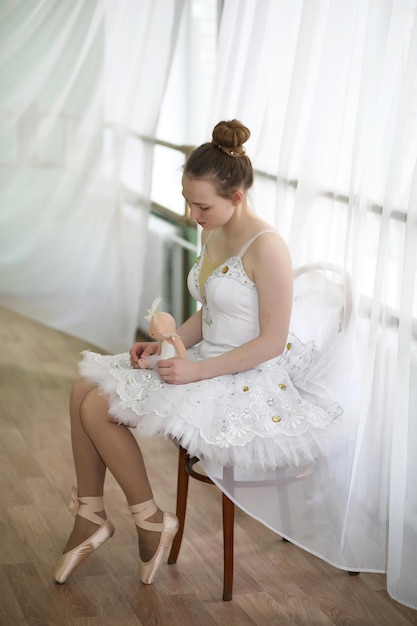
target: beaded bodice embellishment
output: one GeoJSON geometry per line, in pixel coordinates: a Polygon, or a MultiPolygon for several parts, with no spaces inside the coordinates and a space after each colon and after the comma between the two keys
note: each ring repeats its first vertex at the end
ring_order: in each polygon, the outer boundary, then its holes
{"type": "Polygon", "coordinates": [[[206,246],[203,246],[200,256],[196,257],[193,275],[194,288],[199,297],[199,301],[201,302],[203,310],[203,323],[209,326],[213,323],[212,317],[210,313],[207,297],[207,293],[211,282],[215,280],[224,278],[234,280],[238,282],[244,287],[256,291],[256,285],[248,276],[244,268],[241,256],[237,255],[229,258],[210,273],[206,280],[203,293],[201,293],[199,281],[199,275],[206,251],[206,246]]]}

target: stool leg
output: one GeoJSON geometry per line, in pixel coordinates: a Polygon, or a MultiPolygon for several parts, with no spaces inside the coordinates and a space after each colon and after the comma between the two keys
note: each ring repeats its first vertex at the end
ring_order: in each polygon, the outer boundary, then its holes
{"type": "Polygon", "coordinates": [[[233,586],[234,562],[234,504],[224,493],[222,497],[223,509],[223,523],[224,573],[223,600],[228,601],[232,600],[233,586]]]}
{"type": "Polygon", "coordinates": [[[189,476],[186,471],[187,451],[179,445],[178,471],[177,480],[177,497],[176,512],[179,522],[179,527],[173,542],[168,560],[168,564],[175,564],[177,560],[182,541],[184,528],[188,493],[189,476]]]}

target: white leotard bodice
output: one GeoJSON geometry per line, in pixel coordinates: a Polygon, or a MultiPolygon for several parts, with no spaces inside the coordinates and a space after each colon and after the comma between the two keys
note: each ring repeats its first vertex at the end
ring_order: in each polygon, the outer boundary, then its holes
{"type": "Polygon", "coordinates": [[[259,322],[258,295],[256,285],[247,275],[242,260],[244,254],[250,246],[257,238],[265,233],[275,233],[275,230],[263,230],[250,239],[241,249],[238,254],[229,258],[221,264],[208,276],[203,293],[201,293],[199,283],[199,276],[206,251],[207,242],[202,248],[200,255],[191,269],[188,278],[188,287],[192,296],[202,304],[202,327],[203,343],[201,347],[201,352],[205,358],[216,356],[251,340],[259,335],[259,322]]]}

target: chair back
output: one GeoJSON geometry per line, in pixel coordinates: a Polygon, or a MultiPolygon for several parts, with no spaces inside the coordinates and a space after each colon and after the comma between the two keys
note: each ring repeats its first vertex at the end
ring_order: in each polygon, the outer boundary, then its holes
{"type": "Polygon", "coordinates": [[[300,266],[294,270],[294,298],[290,329],[293,333],[303,341],[315,340],[319,348],[323,348],[331,342],[337,334],[348,329],[352,315],[352,292],[350,275],[345,269],[337,265],[325,262],[315,262],[300,266]]]}

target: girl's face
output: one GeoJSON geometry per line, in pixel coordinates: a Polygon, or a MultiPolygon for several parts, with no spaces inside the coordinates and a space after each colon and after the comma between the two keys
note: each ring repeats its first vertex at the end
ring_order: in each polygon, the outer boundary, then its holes
{"type": "Polygon", "coordinates": [[[190,210],[190,218],[195,220],[204,230],[213,230],[224,225],[231,219],[235,212],[235,207],[231,201],[217,194],[214,184],[206,179],[193,179],[184,175],[182,180],[183,188],[183,194],[190,210]]]}

